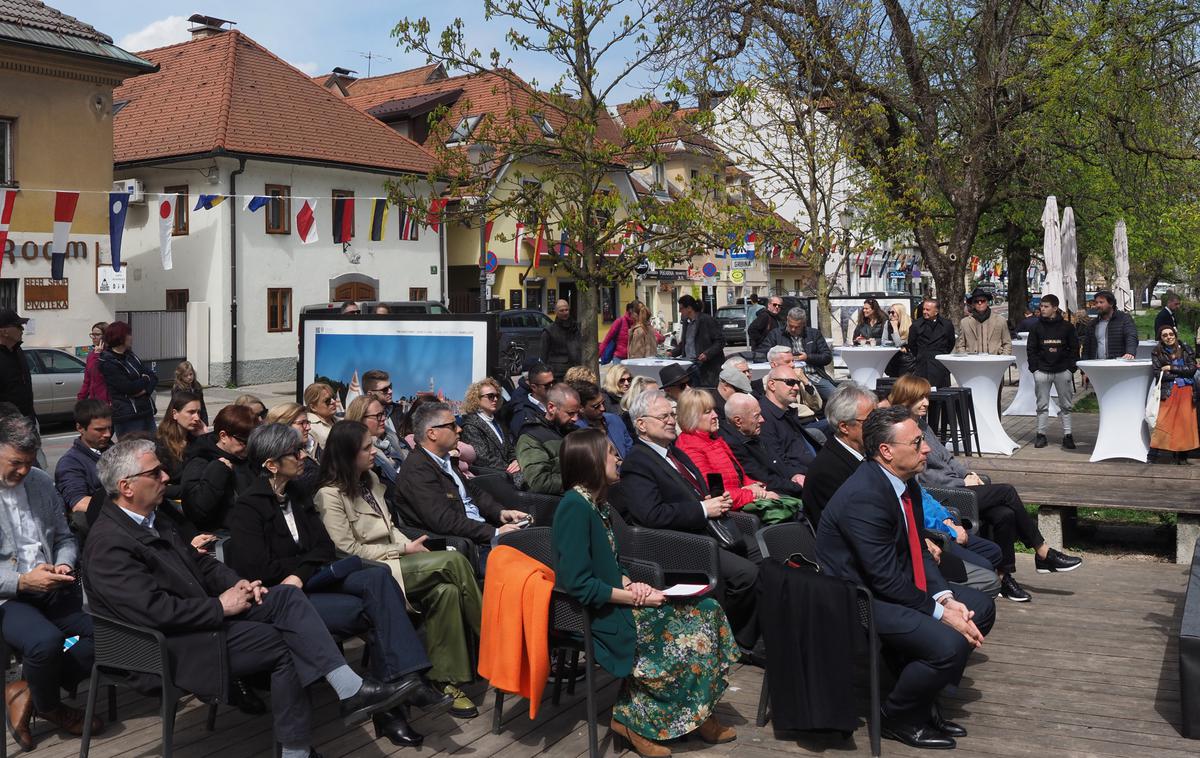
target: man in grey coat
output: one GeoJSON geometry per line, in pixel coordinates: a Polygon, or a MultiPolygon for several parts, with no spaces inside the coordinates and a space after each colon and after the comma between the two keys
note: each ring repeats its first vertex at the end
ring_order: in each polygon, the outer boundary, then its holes
{"type": "MultiPolygon", "coordinates": [[[[28,725],[34,713],[76,736],[83,734],[84,712],[60,702],[60,688],[71,688],[89,676],[93,658],[93,624],[82,608],[82,596],[74,575],[79,549],[66,521],[66,510],[50,476],[33,466],[41,442],[33,421],[23,416],[10,416],[0,420],[0,620],[0,630],[6,642],[21,656],[24,679],[6,685],[5,698],[12,735],[24,751],[36,747],[28,725]]],[[[97,717],[91,726],[94,734],[103,729],[103,724],[97,717]]]]}

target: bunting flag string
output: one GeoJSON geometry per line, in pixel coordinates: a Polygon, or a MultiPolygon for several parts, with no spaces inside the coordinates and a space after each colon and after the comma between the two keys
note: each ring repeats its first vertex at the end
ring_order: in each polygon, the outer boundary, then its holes
{"type": "Polygon", "coordinates": [[[296,215],[296,228],[302,244],[309,244],[317,242],[319,238],[315,221],[315,210],[318,201],[314,198],[304,198],[296,215]]]}
{"type": "MultiPolygon", "coordinates": [[[[0,190],[0,251],[2,251],[6,245],[17,192],[15,189],[0,190]]],[[[0,269],[2,269],[3,261],[3,256],[0,254],[0,269]]]]}
{"type": "Polygon", "coordinates": [[[354,197],[341,196],[335,198],[333,202],[333,215],[334,243],[347,244],[351,242],[353,235],[354,211],[354,197]]]}
{"type": "Polygon", "coordinates": [[[444,198],[439,198],[431,200],[428,211],[426,224],[435,232],[440,232],[441,215],[448,204],[449,200],[444,198]]]}
{"type": "Polygon", "coordinates": [[[545,224],[541,223],[537,228],[535,244],[534,245],[533,268],[538,268],[541,264],[541,257],[547,250],[545,239],[545,224]]]}
{"type": "Polygon", "coordinates": [[[515,226],[514,245],[514,252],[513,256],[514,264],[520,265],[520,255],[524,232],[524,223],[518,221],[515,226]]]}
{"type": "Polygon", "coordinates": [[[250,196],[246,196],[243,208],[245,210],[253,213],[264,207],[269,203],[271,197],[259,195],[252,195],[250,196]]]}
{"type": "Polygon", "coordinates": [[[198,200],[192,211],[206,210],[210,210],[222,203],[226,199],[224,195],[200,194],[198,200]]]}

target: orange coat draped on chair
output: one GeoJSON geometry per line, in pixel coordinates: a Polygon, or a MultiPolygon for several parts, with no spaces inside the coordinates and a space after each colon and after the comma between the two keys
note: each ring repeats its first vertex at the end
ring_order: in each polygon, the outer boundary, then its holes
{"type": "Polygon", "coordinates": [[[479,674],[498,690],[517,694],[528,699],[530,719],[536,718],[549,673],[549,647],[548,640],[549,604],[555,581],[554,571],[515,548],[501,545],[493,549],[488,556],[483,596],[483,610],[479,652],[479,674]]]}

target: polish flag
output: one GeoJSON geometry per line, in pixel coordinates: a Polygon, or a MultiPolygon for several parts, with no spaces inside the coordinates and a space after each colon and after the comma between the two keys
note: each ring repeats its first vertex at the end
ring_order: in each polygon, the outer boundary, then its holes
{"type": "Polygon", "coordinates": [[[0,191],[0,267],[2,267],[3,261],[3,251],[6,244],[17,191],[13,189],[0,191]]]}
{"type": "Polygon", "coordinates": [[[520,256],[521,246],[524,235],[524,224],[521,222],[517,222],[515,227],[514,250],[514,263],[519,265],[520,261],[520,256]]]}
{"type": "Polygon", "coordinates": [[[56,193],[53,232],[51,279],[60,280],[64,278],[64,267],[66,250],[79,196],[79,192],[68,192],[60,191],[56,193]]]}
{"type": "Polygon", "coordinates": [[[157,199],[157,213],[159,221],[160,253],[163,270],[169,270],[173,269],[172,250],[172,243],[176,205],[179,198],[178,194],[158,194],[157,199]]]}
{"type": "Polygon", "coordinates": [[[310,244],[318,241],[318,235],[315,220],[315,208],[318,200],[311,198],[303,198],[299,209],[296,215],[296,229],[303,244],[310,244]]]}

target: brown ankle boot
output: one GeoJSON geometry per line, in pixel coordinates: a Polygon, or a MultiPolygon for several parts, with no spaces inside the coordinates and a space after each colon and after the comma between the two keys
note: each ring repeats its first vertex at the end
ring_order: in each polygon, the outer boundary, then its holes
{"type": "Polygon", "coordinates": [[[645,738],[629,729],[624,725],[614,719],[610,722],[610,729],[616,737],[614,741],[618,747],[622,739],[639,755],[645,758],[664,758],[671,755],[672,751],[664,745],[645,738]]]}
{"type": "MultiPolygon", "coordinates": [[[[60,703],[57,707],[44,713],[39,711],[38,715],[45,720],[58,726],[74,736],[81,736],[83,732],[83,727],[85,720],[85,714],[83,710],[65,705],[60,703]]],[[[93,716],[91,733],[96,736],[104,731],[104,723],[100,718],[93,716]]]]}
{"type": "Polygon", "coordinates": [[[29,727],[30,721],[34,711],[31,694],[25,681],[15,681],[6,685],[5,690],[5,699],[10,733],[23,751],[33,750],[35,746],[29,727]]]}
{"type": "Polygon", "coordinates": [[[709,744],[719,744],[731,742],[737,738],[735,727],[722,725],[718,720],[715,714],[711,714],[700,726],[697,730],[697,732],[703,741],[709,744]]]}

